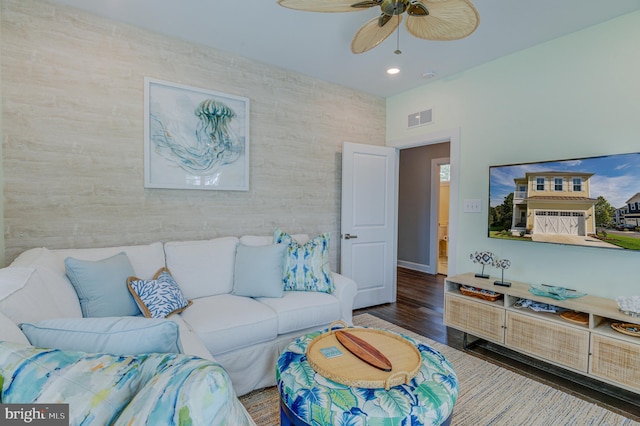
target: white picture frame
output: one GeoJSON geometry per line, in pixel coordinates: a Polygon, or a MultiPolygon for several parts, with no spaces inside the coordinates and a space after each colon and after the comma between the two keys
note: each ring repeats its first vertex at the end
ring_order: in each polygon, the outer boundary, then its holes
{"type": "Polygon", "coordinates": [[[247,98],[146,77],[144,78],[144,188],[219,190],[249,191],[249,159],[250,155],[249,98],[247,98]]]}

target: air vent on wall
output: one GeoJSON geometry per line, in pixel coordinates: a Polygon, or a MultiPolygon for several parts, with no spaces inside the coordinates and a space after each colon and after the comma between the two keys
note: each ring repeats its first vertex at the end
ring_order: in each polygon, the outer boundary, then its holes
{"type": "Polygon", "coordinates": [[[422,125],[429,124],[433,122],[433,118],[432,109],[428,109],[426,110],[414,113],[408,115],[408,126],[409,128],[422,125]]]}

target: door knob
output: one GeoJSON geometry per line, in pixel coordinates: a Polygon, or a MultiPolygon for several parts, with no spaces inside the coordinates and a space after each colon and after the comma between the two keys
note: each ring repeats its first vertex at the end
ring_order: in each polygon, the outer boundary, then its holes
{"type": "Polygon", "coordinates": [[[348,240],[349,239],[355,239],[359,237],[356,235],[352,235],[347,233],[343,235],[343,238],[348,240]]]}

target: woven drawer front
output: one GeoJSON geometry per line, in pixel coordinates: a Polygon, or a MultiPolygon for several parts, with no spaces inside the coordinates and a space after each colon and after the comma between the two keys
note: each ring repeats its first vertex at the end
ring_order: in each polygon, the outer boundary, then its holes
{"type": "Polygon", "coordinates": [[[592,336],[592,347],[591,374],[609,380],[640,390],[640,338],[638,344],[632,344],[621,340],[594,334],[592,336]]]}
{"type": "Polygon", "coordinates": [[[587,373],[588,366],[589,332],[569,327],[553,322],[511,312],[507,312],[507,318],[505,340],[507,346],[545,359],[558,364],[572,368],[587,373]]]}
{"type": "Polygon", "coordinates": [[[504,316],[505,312],[503,308],[494,307],[487,304],[460,297],[445,295],[445,325],[470,333],[475,336],[480,337],[499,343],[504,343],[504,316]]]}

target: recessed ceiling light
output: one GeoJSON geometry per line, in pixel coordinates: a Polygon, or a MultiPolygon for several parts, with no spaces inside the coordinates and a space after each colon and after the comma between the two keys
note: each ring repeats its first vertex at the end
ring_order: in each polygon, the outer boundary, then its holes
{"type": "Polygon", "coordinates": [[[392,75],[398,74],[400,71],[400,69],[398,68],[393,67],[386,70],[387,74],[392,75]]]}

